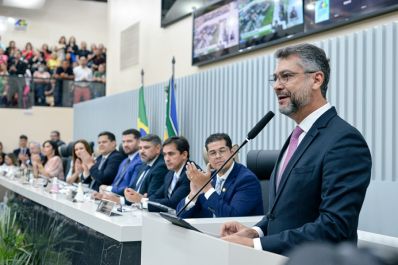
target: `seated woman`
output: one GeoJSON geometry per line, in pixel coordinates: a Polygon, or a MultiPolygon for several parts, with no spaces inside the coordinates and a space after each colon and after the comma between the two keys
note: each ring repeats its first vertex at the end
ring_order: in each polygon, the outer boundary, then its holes
{"type": "Polygon", "coordinates": [[[17,172],[18,161],[16,157],[13,153],[9,153],[4,156],[4,162],[0,167],[0,175],[6,176],[9,177],[15,174],[16,170],[17,172]]]}
{"type": "Polygon", "coordinates": [[[88,174],[88,169],[82,162],[80,157],[80,153],[84,150],[88,152],[91,156],[92,154],[92,150],[89,144],[86,140],[79,140],[74,143],[73,147],[72,158],[70,169],[66,178],[66,182],[70,184],[78,182],[80,182],[80,177],[81,175],[85,170],[88,174]]]}
{"type": "Polygon", "coordinates": [[[32,155],[31,159],[32,161],[33,170],[35,177],[40,175],[52,178],[55,177],[61,180],[64,180],[64,176],[62,159],[60,158],[57,145],[55,142],[48,140],[43,143],[42,147],[42,152],[45,157],[43,164],[41,160],[40,155],[36,154],[32,155]]]}

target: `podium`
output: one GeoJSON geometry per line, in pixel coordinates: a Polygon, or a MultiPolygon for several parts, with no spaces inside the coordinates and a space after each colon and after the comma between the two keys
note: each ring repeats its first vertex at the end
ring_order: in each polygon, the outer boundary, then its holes
{"type": "MultiPolygon", "coordinates": [[[[156,214],[150,214],[143,217],[141,264],[144,265],[163,264],[184,265],[188,264],[193,265],[208,265],[212,264],[223,265],[240,265],[244,264],[257,265],[263,264],[272,265],[282,265],[287,261],[287,257],[265,251],[261,251],[251,248],[236,244],[230,243],[210,235],[190,230],[176,226],[170,223],[156,214]]],[[[219,233],[222,224],[227,221],[235,220],[249,226],[255,224],[262,217],[218,218],[188,219],[186,220],[200,230],[214,234],[219,233]]]]}

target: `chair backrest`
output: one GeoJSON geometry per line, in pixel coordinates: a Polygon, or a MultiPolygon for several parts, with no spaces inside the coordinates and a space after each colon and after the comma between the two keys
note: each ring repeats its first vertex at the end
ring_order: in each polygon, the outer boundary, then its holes
{"type": "Polygon", "coordinates": [[[67,158],[72,156],[72,154],[74,142],[70,142],[70,143],[59,146],[58,149],[61,156],[62,157],[67,158]]]}
{"type": "Polygon", "coordinates": [[[247,157],[247,167],[257,176],[259,180],[269,180],[272,172],[277,160],[280,151],[278,150],[252,150],[248,152],[247,157]]]}

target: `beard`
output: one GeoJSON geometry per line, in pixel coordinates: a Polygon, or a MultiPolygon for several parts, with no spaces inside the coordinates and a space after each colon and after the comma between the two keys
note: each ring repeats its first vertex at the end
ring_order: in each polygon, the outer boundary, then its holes
{"type": "Polygon", "coordinates": [[[283,114],[288,116],[294,113],[295,113],[301,108],[305,106],[310,103],[311,99],[311,89],[308,87],[303,87],[303,88],[294,93],[293,93],[289,91],[285,93],[279,93],[281,94],[289,97],[290,101],[288,105],[286,106],[279,106],[279,112],[283,114]]]}

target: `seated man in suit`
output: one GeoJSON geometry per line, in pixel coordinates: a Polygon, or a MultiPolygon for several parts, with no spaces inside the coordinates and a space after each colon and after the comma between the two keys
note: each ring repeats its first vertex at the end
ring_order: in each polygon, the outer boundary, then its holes
{"type": "Polygon", "coordinates": [[[359,131],[338,116],[336,110],[325,98],[330,74],[329,62],[323,50],[311,44],[300,44],[295,46],[282,48],[275,53],[278,62],[271,81],[278,100],[280,112],[294,120],[297,126],[283,147],[271,176],[269,200],[269,211],[263,219],[252,228],[246,227],[236,222],[230,222],[223,225],[221,234],[225,240],[277,253],[283,254],[296,246],[309,241],[323,241],[335,243],[343,241],[357,242],[358,217],[365,197],[371,174],[371,156],[366,142],[359,131]]]}
{"type": "Polygon", "coordinates": [[[98,192],[101,184],[111,185],[118,171],[119,166],[125,157],[125,156],[116,150],[116,139],[114,134],[106,131],[102,132],[98,136],[98,150],[100,155],[95,161],[93,158],[87,151],[88,150],[83,150],[80,154],[82,162],[83,169],[82,180],[83,183],[90,183],[90,188],[98,192]]]}
{"type": "MultiPolygon", "coordinates": [[[[167,138],[167,140],[163,143],[163,153],[168,172],[164,178],[163,185],[156,193],[149,197],[149,200],[169,207],[175,209],[180,201],[188,195],[190,189],[189,186],[189,181],[186,175],[186,165],[189,158],[189,143],[184,137],[178,136],[167,138]]],[[[148,211],[159,211],[158,207],[153,207],[149,202],[148,207],[148,211]]]]}
{"type": "MultiPolygon", "coordinates": [[[[104,184],[100,186],[100,191],[110,191],[117,194],[123,196],[125,188],[131,185],[133,181],[137,178],[140,167],[141,169],[142,162],[138,152],[140,139],[140,132],[135,129],[127,129],[122,134],[122,144],[124,153],[128,156],[120,165],[116,176],[113,182],[110,186],[104,184]]],[[[94,195],[95,198],[100,199],[102,194],[99,193],[94,195]]]]}
{"type": "Polygon", "coordinates": [[[143,164],[137,178],[133,182],[130,187],[125,189],[124,194],[126,199],[131,202],[140,202],[142,196],[148,197],[152,195],[162,186],[164,178],[168,171],[164,161],[163,155],[161,154],[162,148],[161,144],[161,140],[158,135],[149,134],[141,137],[139,145],[139,153],[143,164]]]}
{"type": "Polygon", "coordinates": [[[19,146],[17,149],[13,150],[13,153],[18,160],[20,164],[26,164],[26,163],[30,158],[30,151],[28,147],[28,137],[25,135],[20,135],[19,140],[19,146]]]}
{"type": "MultiPolygon", "coordinates": [[[[263,214],[263,204],[260,184],[258,179],[251,171],[241,164],[231,160],[217,176],[205,187],[200,195],[195,198],[181,214],[180,217],[185,218],[219,217],[248,216],[259,215],[263,214]]],[[[207,139],[205,146],[207,150],[209,161],[207,172],[202,172],[192,163],[187,164],[187,174],[190,180],[190,194],[178,204],[177,211],[183,208],[185,204],[189,201],[206,182],[210,178],[211,174],[210,168],[219,169],[223,164],[232,154],[232,142],[229,136],[223,133],[211,134],[207,139]]]]}

